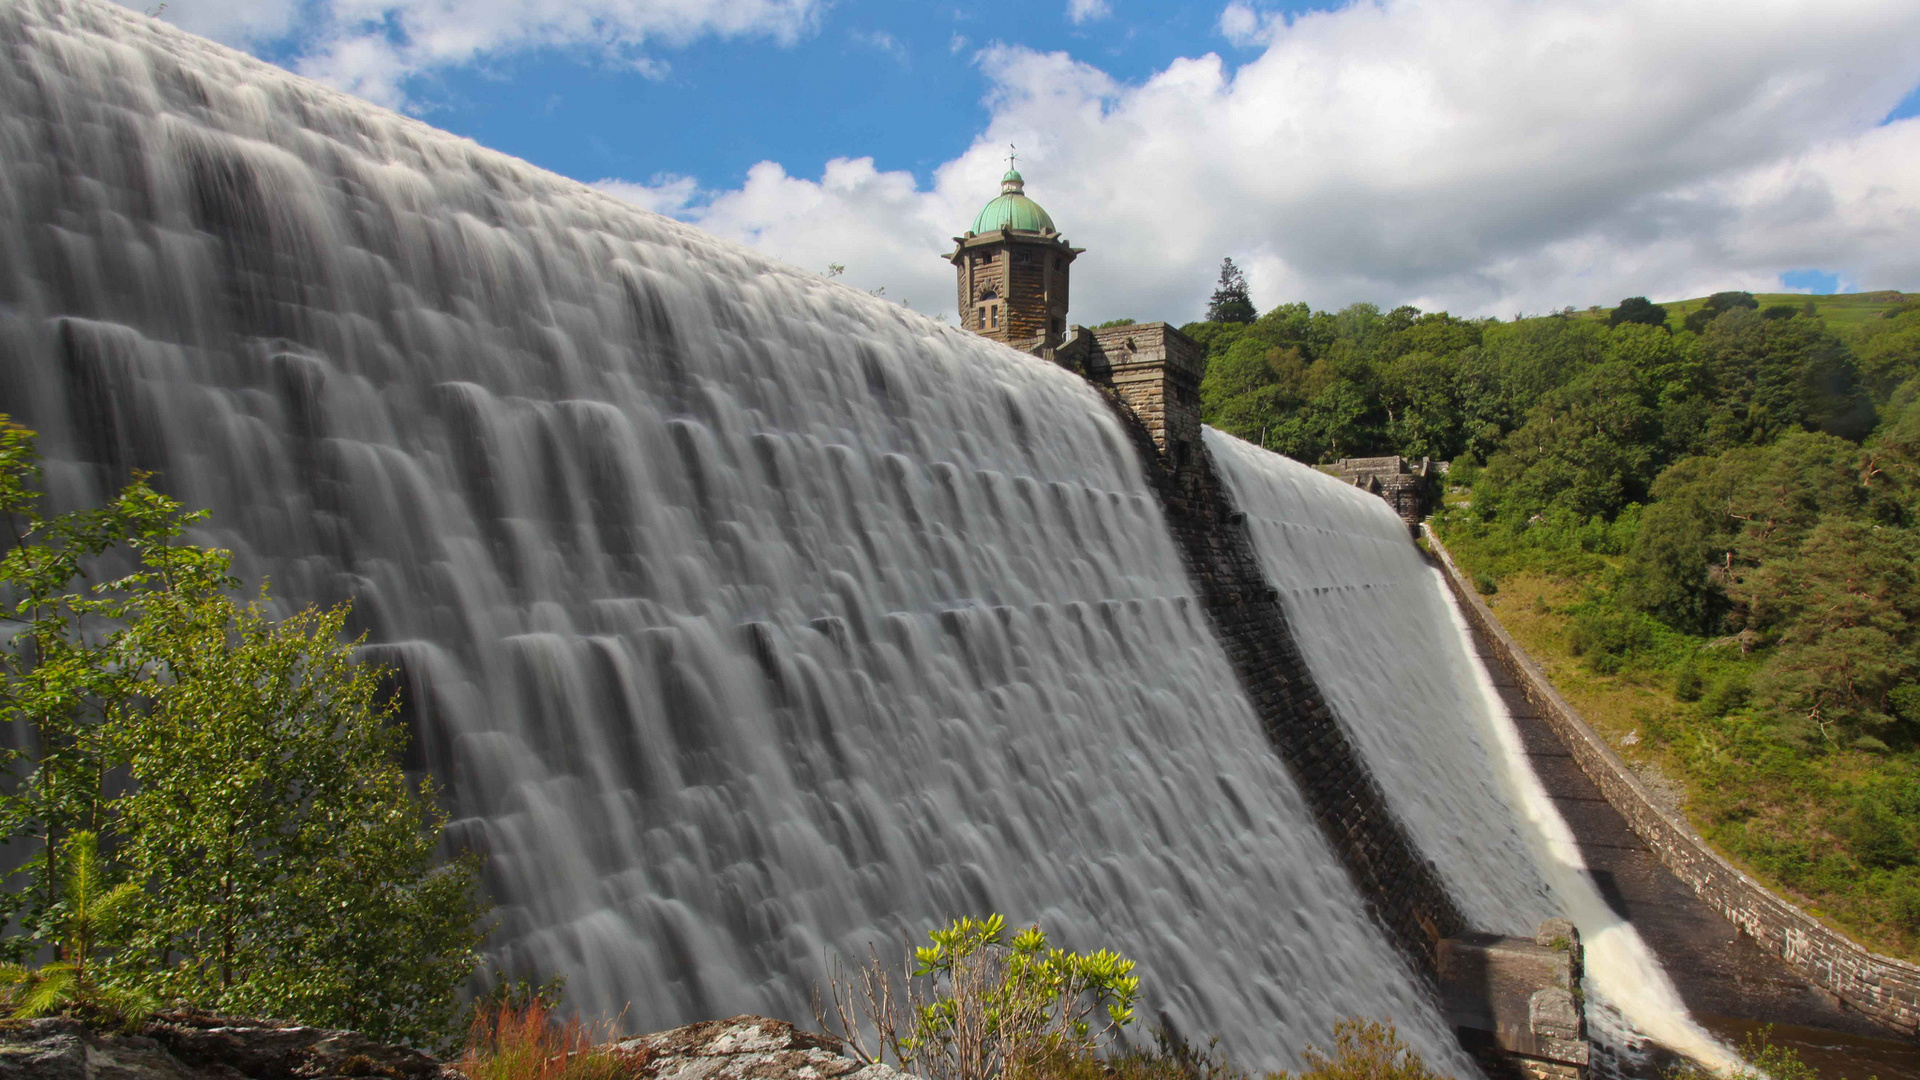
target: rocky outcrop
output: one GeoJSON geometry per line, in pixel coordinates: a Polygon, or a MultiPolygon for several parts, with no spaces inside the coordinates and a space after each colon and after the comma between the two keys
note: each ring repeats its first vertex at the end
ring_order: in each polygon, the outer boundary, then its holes
{"type": "Polygon", "coordinates": [[[864,1064],[844,1054],[839,1041],[826,1036],[800,1031],[788,1022],[742,1014],[725,1020],[704,1022],[619,1042],[616,1048],[637,1058],[635,1076],[645,1080],[914,1080],[910,1075],[885,1064],[864,1064]]]}
{"type": "Polygon", "coordinates": [[[376,1077],[388,1080],[440,1080],[458,1075],[432,1058],[413,1049],[383,1044],[354,1032],[219,1017],[195,1012],[168,1012],[129,1032],[90,1027],[68,1017],[16,1022],[0,1028],[0,1080],[322,1080],[376,1077]]]}
{"type": "MultiPolygon", "coordinates": [[[[459,1070],[410,1048],[383,1044],[353,1032],[225,1018],[196,1012],[170,1012],[128,1032],[95,1028],[68,1018],[53,1018],[0,1025],[0,1080],[363,1080],[465,1080],[459,1070]]],[[[844,1054],[838,1040],[797,1030],[790,1022],[744,1015],[622,1040],[613,1049],[630,1060],[633,1080],[913,1080],[888,1065],[863,1063],[844,1054]]]]}

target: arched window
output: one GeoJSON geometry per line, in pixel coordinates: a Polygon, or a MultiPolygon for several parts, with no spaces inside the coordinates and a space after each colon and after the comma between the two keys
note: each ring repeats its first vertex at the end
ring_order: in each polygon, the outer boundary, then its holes
{"type": "Polygon", "coordinates": [[[981,297],[976,307],[976,327],[982,331],[998,329],[1001,323],[1001,304],[996,292],[989,290],[981,297]]]}

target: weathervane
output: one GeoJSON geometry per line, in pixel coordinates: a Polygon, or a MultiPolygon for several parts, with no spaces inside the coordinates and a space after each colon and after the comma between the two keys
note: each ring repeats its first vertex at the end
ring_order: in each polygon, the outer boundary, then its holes
{"type": "Polygon", "coordinates": [[[1017,157],[1015,144],[1009,143],[1009,171],[1014,171],[1014,164],[1017,157]]]}

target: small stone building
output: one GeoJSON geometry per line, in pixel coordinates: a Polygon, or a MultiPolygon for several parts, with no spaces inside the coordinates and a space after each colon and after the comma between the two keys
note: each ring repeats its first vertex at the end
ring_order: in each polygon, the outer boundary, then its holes
{"type": "Polygon", "coordinates": [[[1201,451],[1199,389],[1205,356],[1197,344],[1168,323],[1158,322],[1091,330],[1066,323],[1072,262],[1084,250],[1069,245],[1045,210],[1025,194],[1023,177],[1011,168],[1002,180],[1001,194],[986,205],[946,259],[955,267],[961,323],[966,329],[1053,361],[1114,392],[1144,425],[1167,464],[1179,470],[1198,460],[1201,451]]]}
{"type": "Polygon", "coordinates": [[[1410,527],[1416,529],[1433,505],[1439,470],[1429,458],[1422,458],[1417,465],[1400,456],[1343,459],[1321,469],[1347,482],[1382,497],[1410,527]]]}

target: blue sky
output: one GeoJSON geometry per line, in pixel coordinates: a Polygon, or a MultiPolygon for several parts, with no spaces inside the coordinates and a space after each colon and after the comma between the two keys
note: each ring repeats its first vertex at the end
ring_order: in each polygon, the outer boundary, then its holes
{"type": "Polygon", "coordinates": [[[1112,15],[1075,25],[1063,2],[920,5],[859,0],[834,4],[807,39],[791,47],[763,40],[705,41],[660,54],[670,68],[659,80],[576,51],[547,51],[429,76],[412,84],[423,119],[577,179],[646,178],[659,173],[694,176],[707,186],[737,187],[756,162],[774,159],[796,174],[816,176],[831,158],[872,156],[880,169],[910,171],[924,184],[938,166],[961,152],[990,117],[983,99],[990,88],[974,59],[981,48],[1000,41],[1085,58],[1119,80],[1142,81],[1177,58],[1219,51],[1230,61],[1249,59],[1257,50],[1232,45],[1218,31],[1218,3],[1121,4],[1112,15]]]}
{"type": "Polygon", "coordinates": [[[945,269],[932,257],[994,191],[1008,141],[1018,143],[1030,191],[1089,253],[1076,277],[1075,319],[1195,316],[1225,255],[1244,265],[1262,306],[1300,298],[1324,307],[1365,300],[1502,316],[1645,294],[1666,299],[1724,289],[1920,287],[1920,5],[1910,0],[1371,0],[1313,6],[1242,0],[1044,0],[922,4],[850,0],[174,0],[163,17],[480,142],[814,270],[846,263],[848,281],[936,314],[951,303],[945,269]]]}

